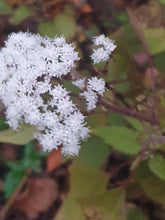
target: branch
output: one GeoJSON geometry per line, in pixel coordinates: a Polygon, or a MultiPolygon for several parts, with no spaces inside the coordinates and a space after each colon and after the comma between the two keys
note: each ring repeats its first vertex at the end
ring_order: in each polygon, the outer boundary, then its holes
{"type": "Polygon", "coordinates": [[[156,149],[155,143],[154,142],[149,132],[148,131],[147,127],[146,126],[143,121],[139,119],[139,121],[142,125],[145,132],[148,138],[154,149],[156,149]]]}
{"type": "Polygon", "coordinates": [[[135,14],[128,8],[127,9],[130,20],[130,24],[131,23],[140,41],[141,41],[144,48],[148,56],[148,63],[151,68],[151,76],[150,74],[151,82],[151,87],[152,91],[155,91],[155,85],[154,74],[153,69],[154,65],[153,64],[153,58],[151,54],[150,53],[149,49],[148,44],[144,35],[142,31],[141,26],[137,19],[135,14]]]}
{"type": "MultiPolygon", "coordinates": [[[[6,215],[8,211],[11,207],[13,204],[15,200],[19,194],[22,188],[25,184],[27,180],[27,176],[24,176],[21,180],[19,184],[14,192],[8,200],[6,204],[4,205],[0,212],[0,220],[4,220],[6,215]]],[[[31,172],[31,170],[27,170],[28,176],[31,172]]]]}
{"type": "Polygon", "coordinates": [[[158,125],[158,120],[157,122],[154,118],[150,117],[147,116],[138,112],[134,109],[126,108],[121,108],[118,106],[111,105],[107,103],[100,99],[99,98],[98,104],[103,106],[110,112],[120,113],[121,114],[126,116],[130,116],[135,118],[139,120],[143,120],[148,122],[153,125],[158,125]]]}

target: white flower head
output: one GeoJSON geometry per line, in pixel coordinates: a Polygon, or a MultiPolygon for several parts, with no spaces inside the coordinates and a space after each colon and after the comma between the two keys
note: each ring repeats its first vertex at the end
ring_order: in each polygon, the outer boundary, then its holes
{"type": "Polygon", "coordinates": [[[82,78],[84,79],[77,80],[72,82],[72,84],[76,86],[80,89],[82,90],[83,89],[85,85],[86,77],[82,78]]]}
{"type": "Polygon", "coordinates": [[[77,155],[80,147],[79,145],[80,141],[87,138],[89,129],[85,126],[84,117],[70,98],[69,93],[61,84],[53,83],[56,79],[60,78],[64,75],[67,75],[74,66],[75,61],[79,60],[78,53],[76,52],[71,44],[67,44],[64,37],[56,37],[52,39],[29,33],[24,33],[20,32],[11,34],[0,52],[0,97],[6,107],[6,117],[9,124],[13,129],[17,129],[19,123],[22,119],[26,122],[36,126],[39,130],[34,135],[35,138],[39,140],[44,150],[49,150],[56,149],[61,145],[63,154],[77,155]]]}
{"type": "Polygon", "coordinates": [[[96,105],[98,100],[98,96],[95,92],[91,90],[86,90],[88,91],[85,91],[82,93],[79,94],[86,99],[87,105],[87,111],[90,111],[96,108],[96,105]]]}
{"type": "Polygon", "coordinates": [[[82,93],[79,94],[86,99],[87,105],[87,111],[88,111],[92,110],[96,108],[97,100],[98,102],[98,97],[99,95],[103,95],[103,94],[105,91],[105,83],[104,79],[100,78],[99,80],[97,77],[93,77],[90,79],[88,79],[87,84],[87,90],[82,93]]]}
{"type": "Polygon", "coordinates": [[[93,77],[90,79],[88,79],[87,88],[88,90],[92,90],[99,94],[99,95],[103,95],[103,94],[105,91],[105,83],[104,79],[100,78],[99,80],[97,77],[93,77]]]}
{"type": "Polygon", "coordinates": [[[97,46],[101,46],[98,48],[93,50],[93,55],[92,53],[91,58],[95,64],[98,63],[103,62],[108,60],[112,52],[115,50],[116,46],[114,43],[115,42],[107,37],[105,37],[102,33],[102,35],[94,37],[93,40],[94,45],[97,46]]]}

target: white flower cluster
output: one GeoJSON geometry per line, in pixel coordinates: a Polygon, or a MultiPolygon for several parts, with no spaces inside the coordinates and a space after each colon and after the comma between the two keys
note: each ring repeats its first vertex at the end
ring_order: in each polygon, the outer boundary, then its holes
{"type": "Polygon", "coordinates": [[[92,53],[91,58],[95,64],[98,63],[103,62],[108,60],[112,52],[115,50],[116,46],[114,43],[114,41],[103,35],[101,35],[93,38],[93,42],[95,46],[99,46],[99,48],[93,50],[93,55],[92,53]]]}
{"type": "MultiPolygon", "coordinates": [[[[64,155],[77,155],[80,147],[80,141],[86,139],[88,136],[89,129],[85,126],[84,117],[80,111],[71,100],[68,91],[62,86],[62,77],[68,74],[74,66],[75,61],[79,60],[78,54],[74,49],[73,45],[66,42],[64,37],[56,37],[52,39],[29,33],[20,32],[11,34],[0,52],[0,98],[6,106],[6,117],[9,125],[14,129],[18,129],[20,121],[21,122],[29,123],[36,126],[38,130],[34,133],[34,137],[38,139],[44,150],[52,151],[52,149],[56,149],[60,146],[64,155]]],[[[73,82],[74,85],[78,86],[81,90],[80,96],[86,99],[87,105],[87,110],[89,111],[95,108],[98,100],[99,95],[103,95],[105,88],[105,81],[96,77],[92,77],[91,79],[84,78],[73,82]]],[[[116,47],[113,42],[113,41],[103,35],[94,38],[93,41],[95,46],[103,46],[93,51],[92,58],[95,63],[101,62],[107,60],[112,52],[116,47]]]]}
{"type": "MultiPolygon", "coordinates": [[[[102,79],[98,79],[97,77],[93,77],[90,79],[88,79],[86,88],[87,89],[83,92],[79,94],[86,99],[87,105],[87,111],[93,110],[96,106],[98,100],[98,96],[103,94],[105,91],[105,81],[101,78],[102,79]]],[[[73,84],[80,88],[82,91],[84,87],[85,89],[85,78],[78,80],[73,82],[73,84]]]]}
{"type": "MultiPolygon", "coordinates": [[[[70,44],[66,43],[64,38],[62,37],[51,39],[28,33],[24,33],[20,32],[11,34],[0,52],[0,97],[5,105],[6,107],[6,116],[9,124],[13,129],[17,129],[21,120],[36,126],[39,130],[33,136],[39,140],[44,150],[49,150],[56,149],[61,145],[63,154],[70,155],[78,154],[80,141],[85,139],[88,135],[89,129],[85,126],[84,117],[79,110],[71,100],[69,94],[62,85],[58,83],[57,79],[69,73],[74,66],[75,61],[79,60],[78,53],[74,51],[74,47],[70,44]]],[[[99,93],[103,92],[100,88],[99,93]]],[[[89,87],[92,85],[89,81],[89,87]]]]}

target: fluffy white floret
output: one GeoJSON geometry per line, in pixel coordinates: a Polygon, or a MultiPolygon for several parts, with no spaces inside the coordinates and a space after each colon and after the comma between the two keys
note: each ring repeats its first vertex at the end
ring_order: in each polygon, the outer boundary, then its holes
{"type": "Polygon", "coordinates": [[[99,48],[93,50],[93,52],[91,56],[91,58],[95,64],[98,63],[103,62],[108,60],[112,52],[115,50],[116,46],[114,43],[115,42],[107,37],[105,37],[102,33],[102,35],[94,37],[93,40],[93,42],[95,46],[99,46],[99,48]]]}
{"type": "Polygon", "coordinates": [[[92,110],[96,108],[96,105],[98,100],[98,96],[95,92],[91,90],[86,90],[88,91],[84,91],[83,93],[79,94],[86,99],[87,105],[87,111],[88,111],[92,110]]]}
{"type": "Polygon", "coordinates": [[[98,63],[106,61],[109,59],[109,52],[107,52],[102,46],[101,48],[95,49],[93,51],[93,55],[92,53],[91,58],[95,64],[98,63]]]}
{"type": "Polygon", "coordinates": [[[80,88],[81,89],[83,89],[85,85],[85,83],[86,77],[82,78],[84,79],[77,80],[72,82],[72,84],[80,88]]]}
{"type": "Polygon", "coordinates": [[[88,90],[92,90],[96,92],[100,95],[104,95],[103,94],[105,91],[105,83],[104,79],[100,78],[99,80],[97,77],[93,77],[90,79],[88,79],[87,88],[88,90]]]}
{"type": "Polygon", "coordinates": [[[93,77],[90,79],[88,79],[87,83],[87,87],[85,91],[79,94],[86,99],[87,105],[87,111],[88,111],[92,110],[96,108],[97,100],[98,102],[98,97],[99,95],[103,95],[103,94],[105,91],[105,83],[104,79],[98,79],[97,77],[93,77]]]}

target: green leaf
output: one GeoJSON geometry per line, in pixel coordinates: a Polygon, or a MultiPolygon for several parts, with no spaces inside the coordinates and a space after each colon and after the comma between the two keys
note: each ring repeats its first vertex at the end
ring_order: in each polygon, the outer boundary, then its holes
{"type": "Polygon", "coordinates": [[[41,159],[42,155],[40,153],[36,152],[35,147],[34,141],[29,142],[27,145],[24,146],[24,157],[22,161],[23,165],[24,165],[24,169],[26,169],[30,167],[31,168],[36,172],[40,172],[41,170],[41,159]]]}
{"type": "Polygon", "coordinates": [[[113,126],[111,127],[101,127],[99,128],[94,130],[94,133],[103,138],[106,143],[110,144],[113,148],[126,154],[130,154],[130,155],[139,153],[140,147],[140,146],[137,140],[138,136],[138,132],[132,130],[126,127],[113,126]]]}
{"type": "Polygon", "coordinates": [[[103,113],[94,113],[96,114],[92,114],[87,117],[86,120],[85,120],[91,129],[96,128],[101,126],[105,126],[107,123],[107,119],[105,114],[103,113]]]}
{"type": "Polygon", "coordinates": [[[142,183],[142,187],[144,192],[147,196],[149,198],[156,202],[156,203],[161,204],[164,209],[165,209],[165,182],[160,179],[156,178],[155,179],[152,175],[151,177],[146,178],[146,176],[143,182],[142,183]]]}
{"type": "Polygon", "coordinates": [[[163,51],[159,53],[154,56],[154,66],[159,70],[162,72],[165,72],[164,57],[165,59],[165,51],[163,51]]]}
{"type": "Polygon", "coordinates": [[[8,173],[5,179],[4,184],[4,191],[5,197],[6,199],[10,197],[11,195],[15,190],[21,180],[25,174],[24,172],[14,172],[12,171],[8,173]]]}
{"type": "Polygon", "coordinates": [[[35,149],[34,148],[34,142],[32,141],[30,141],[25,147],[24,157],[26,158],[30,158],[31,156],[31,154],[36,153],[35,149]]]}
{"type": "Polygon", "coordinates": [[[51,22],[42,22],[39,27],[39,31],[42,35],[46,35],[52,38],[56,35],[60,36],[62,35],[67,38],[72,37],[75,35],[76,29],[75,18],[74,20],[73,14],[67,11],[55,17],[55,19],[51,22]]]}
{"type": "Polygon", "coordinates": [[[125,218],[123,211],[124,206],[124,194],[123,189],[119,188],[117,189],[113,189],[103,193],[100,195],[96,196],[88,197],[84,199],[80,200],[81,205],[82,204],[84,212],[87,217],[87,219],[94,219],[113,220],[124,220],[125,218]]]}
{"type": "Polygon", "coordinates": [[[55,27],[54,26],[54,22],[41,22],[39,26],[39,31],[41,35],[45,35],[51,38],[53,38],[56,34],[55,27]]]}
{"type": "Polygon", "coordinates": [[[26,170],[25,169],[25,167],[23,161],[16,161],[14,162],[10,161],[6,161],[6,164],[10,169],[11,170],[15,172],[18,172],[26,170]]]}
{"type": "Polygon", "coordinates": [[[35,151],[34,143],[31,140],[31,142],[24,146],[24,158],[23,156],[22,160],[11,162],[13,161],[7,161],[6,164],[12,171],[24,171],[28,168],[30,167],[31,168],[36,171],[40,170],[41,160],[40,154],[35,151]]]}
{"type": "Polygon", "coordinates": [[[28,124],[24,124],[20,126],[19,130],[14,130],[10,128],[7,130],[1,131],[0,134],[0,142],[10,143],[15,144],[23,145],[28,143],[30,141],[34,139],[33,136],[33,132],[37,131],[35,130],[37,129],[33,126],[28,124]]]}
{"type": "Polygon", "coordinates": [[[122,115],[118,113],[110,113],[108,116],[107,121],[110,126],[114,126],[112,125],[119,126],[127,126],[128,124],[123,115],[122,115]]]}
{"type": "Polygon", "coordinates": [[[117,20],[121,21],[122,22],[126,22],[127,21],[128,23],[129,17],[128,19],[128,14],[125,12],[123,12],[117,15],[117,20]]]}
{"type": "MultiPolygon", "coordinates": [[[[72,81],[64,81],[64,87],[69,91],[76,94],[79,94],[80,90],[78,87],[72,84],[72,81]]],[[[72,98],[73,98],[73,97],[72,96],[72,98]]]]}
{"type": "Polygon", "coordinates": [[[26,6],[20,6],[17,10],[16,8],[13,18],[13,23],[15,24],[19,24],[20,23],[29,16],[30,16],[31,12],[30,14],[30,9],[26,6]]]}
{"type": "Polygon", "coordinates": [[[90,167],[93,168],[99,168],[108,154],[110,149],[108,145],[100,138],[96,136],[92,135],[88,140],[82,143],[82,146],[80,151],[79,156],[76,160],[76,162],[84,166],[90,167]]]}
{"type": "Polygon", "coordinates": [[[140,121],[135,118],[131,117],[125,117],[125,118],[134,129],[140,132],[143,131],[143,127],[141,123],[139,122],[140,121]]]}
{"type": "Polygon", "coordinates": [[[154,155],[152,158],[151,157],[148,164],[150,169],[151,169],[152,172],[160,178],[164,180],[165,180],[165,159],[159,154],[154,155]]]}
{"type": "Polygon", "coordinates": [[[158,0],[161,4],[165,5],[165,0],[158,0]]]}
{"type": "Polygon", "coordinates": [[[140,183],[151,175],[152,175],[152,173],[149,168],[147,164],[146,165],[146,161],[143,161],[137,169],[135,175],[135,181],[138,183],[140,183]]]}
{"type": "MultiPolygon", "coordinates": [[[[126,23],[123,27],[123,32],[120,36],[118,40],[118,47],[122,48],[122,51],[124,48],[124,51],[122,53],[125,51],[125,57],[123,59],[128,61],[130,58],[129,56],[128,58],[128,54],[132,56],[131,57],[135,54],[138,54],[142,52],[143,50],[142,44],[141,43],[131,24],[130,23],[126,23]]],[[[130,68],[130,65],[126,67],[125,66],[123,70],[127,69],[125,68],[130,68]]]]}
{"type": "Polygon", "coordinates": [[[5,0],[1,0],[0,3],[0,13],[1,15],[6,14],[11,14],[12,12],[12,10],[9,6],[5,0]]]}
{"type": "Polygon", "coordinates": [[[104,77],[105,81],[119,80],[126,79],[127,79],[127,77],[130,72],[135,70],[134,66],[131,59],[130,59],[129,55],[124,52],[122,51],[124,50],[119,50],[121,51],[116,51],[114,54],[114,58],[116,62],[113,62],[115,61],[110,59],[110,60],[107,67],[108,71],[106,75],[104,77]]]}
{"type": "Polygon", "coordinates": [[[150,49],[151,54],[155,54],[159,53],[163,51],[165,51],[165,29],[163,28],[152,28],[144,30],[145,37],[149,46],[149,51],[150,49]]]}
{"type": "Polygon", "coordinates": [[[130,208],[128,212],[128,215],[127,220],[147,220],[147,219],[143,212],[141,212],[143,211],[135,207],[131,208],[130,208]]]}
{"type": "Polygon", "coordinates": [[[70,191],[65,200],[61,209],[56,217],[56,220],[73,220],[73,219],[77,220],[77,219],[81,220],[85,220],[86,218],[82,209],[82,206],[79,201],[81,198],[88,197],[94,195],[96,196],[100,194],[105,192],[107,181],[108,179],[106,175],[102,172],[101,171],[82,166],[81,166],[75,162],[71,165],[70,169],[70,191]]]}
{"type": "Polygon", "coordinates": [[[162,205],[162,206],[165,210],[165,181],[159,178],[152,173],[148,166],[147,161],[143,161],[145,162],[142,162],[136,171],[135,176],[135,181],[140,184],[143,190],[143,193],[149,198],[155,202],[162,205]]]}
{"type": "Polygon", "coordinates": [[[125,93],[129,91],[131,87],[130,82],[122,82],[124,83],[116,84],[115,87],[116,91],[120,93],[125,93]]]}
{"type": "Polygon", "coordinates": [[[95,194],[95,195],[99,195],[99,194],[104,192],[106,188],[107,184],[108,176],[107,178],[106,174],[98,170],[83,166],[79,165],[75,162],[74,162],[70,168],[69,171],[70,171],[71,191],[74,192],[76,191],[76,196],[80,197],[83,196],[87,196],[95,194]]]}
{"type": "Polygon", "coordinates": [[[4,118],[0,118],[0,131],[1,131],[5,130],[9,128],[9,126],[6,122],[6,119],[4,118]]]}

